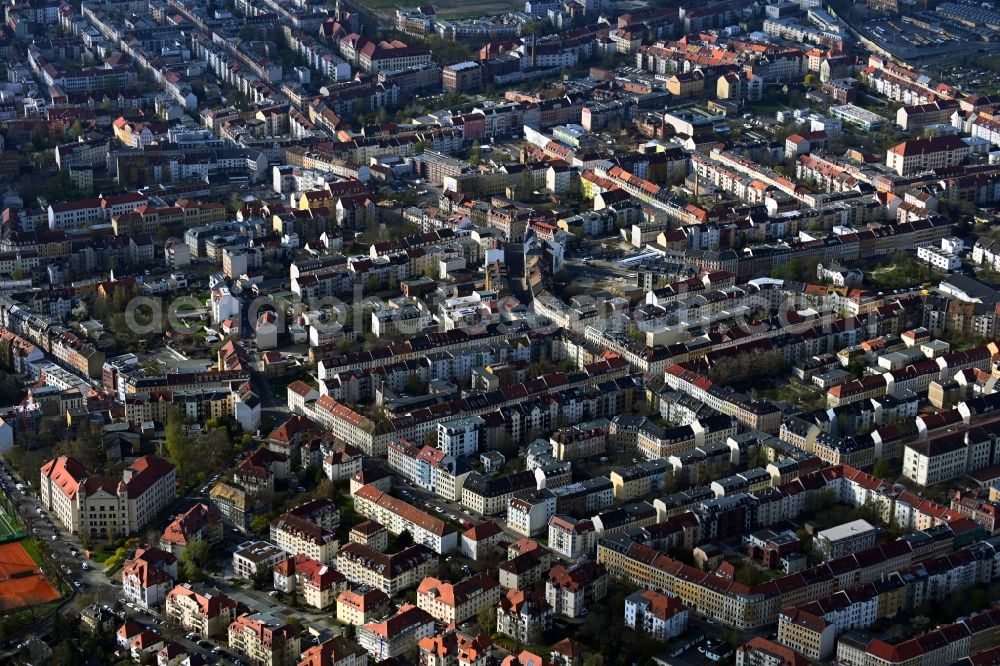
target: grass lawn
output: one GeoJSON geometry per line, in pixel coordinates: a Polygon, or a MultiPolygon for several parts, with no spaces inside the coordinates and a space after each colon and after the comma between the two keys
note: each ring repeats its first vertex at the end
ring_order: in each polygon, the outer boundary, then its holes
{"type": "Polygon", "coordinates": [[[109,558],[114,555],[120,544],[100,544],[93,547],[90,551],[90,558],[98,562],[103,563],[109,558]]]}
{"type": "Polygon", "coordinates": [[[35,540],[26,539],[21,541],[21,545],[34,561],[35,563],[40,565],[44,561],[39,542],[35,540]]]}
{"type": "Polygon", "coordinates": [[[771,400],[787,402],[805,409],[815,409],[825,404],[825,393],[816,387],[805,385],[797,389],[789,384],[784,386],[767,388],[757,390],[757,395],[771,400]]]}
{"type": "Polygon", "coordinates": [[[927,281],[936,282],[945,276],[914,257],[897,253],[878,265],[865,270],[866,281],[876,288],[884,290],[890,290],[914,286],[927,281]]]}
{"type": "Polygon", "coordinates": [[[549,653],[550,649],[548,646],[542,644],[536,645],[526,645],[519,643],[508,637],[495,635],[493,637],[494,642],[513,654],[518,654],[521,650],[526,650],[540,656],[549,653]]]}
{"type": "Polygon", "coordinates": [[[773,113],[780,110],[786,109],[787,105],[774,101],[759,101],[746,104],[747,110],[759,114],[764,114],[773,113]]]}
{"type": "Polygon", "coordinates": [[[770,400],[781,401],[785,401],[791,403],[796,403],[799,398],[799,394],[789,387],[785,386],[786,387],[774,388],[758,389],[757,394],[770,400]]]}
{"type": "Polygon", "coordinates": [[[1000,72],[1000,56],[994,56],[990,57],[981,57],[976,59],[976,66],[982,69],[996,72],[1000,72]]]}

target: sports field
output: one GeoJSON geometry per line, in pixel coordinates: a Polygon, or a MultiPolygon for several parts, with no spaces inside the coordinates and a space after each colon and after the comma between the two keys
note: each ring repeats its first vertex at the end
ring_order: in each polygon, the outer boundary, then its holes
{"type": "Polygon", "coordinates": [[[19,542],[0,545],[0,604],[5,609],[13,609],[57,600],[60,596],[40,571],[33,559],[19,542]]]}
{"type": "Polygon", "coordinates": [[[19,517],[9,496],[0,495],[0,543],[12,541],[25,536],[24,526],[19,517]]]}
{"type": "Polygon", "coordinates": [[[21,525],[14,515],[8,513],[7,508],[4,503],[0,503],[0,542],[21,532],[21,525]]]}

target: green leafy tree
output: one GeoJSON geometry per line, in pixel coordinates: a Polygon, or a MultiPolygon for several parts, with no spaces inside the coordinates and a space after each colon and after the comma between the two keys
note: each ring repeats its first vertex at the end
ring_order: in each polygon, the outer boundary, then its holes
{"type": "Polygon", "coordinates": [[[481,632],[491,636],[496,630],[496,608],[492,605],[488,604],[481,607],[477,613],[477,623],[481,632]]]}
{"type": "Polygon", "coordinates": [[[11,340],[4,339],[0,341],[0,370],[10,372],[14,370],[14,366],[13,345],[11,340]]]}
{"type": "Polygon", "coordinates": [[[106,458],[103,440],[103,433],[101,427],[92,424],[88,421],[82,421],[77,427],[75,439],[69,440],[64,440],[58,444],[57,450],[62,454],[71,456],[78,459],[89,469],[98,469],[106,464],[106,458]]]}
{"type": "Polygon", "coordinates": [[[880,479],[887,479],[891,474],[891,467],[889,463],[886,459],[879,459],[874,465],[872,471],[873,476],[880,479]]]}
{"type": "Polygon", "coordinates": [[[263,589],[272,585],[273,581],[273,575],[271,569],[267,567],[261,567],[251,576],[251,583],[255,589],[263,589]]]}
{"type": "Polygon", "coordinates": [[[407,377],[405,388],[406,393],[413,395],[418,395],[421,393],[423,386],[420,376],[414,372],[407,377]]]}
{"type": "Polygon", "coordinates": [[[125,547],[119,547],[111,556],[106,559],[104,563],[106,570],[111,570],[115,569],[123,564],[128,552],[125,547]]]}
{"type": "Polygon", "coordinates": [[[181,479],[186,481],[193,477],[202,461],[196,448],[187,432],[183,416],[179,409],[172,409],[168,415],[165,427],[165,449],[168,460],[174,464],[181,479]]]}
{"type": "Polygon", "coordinates": [[[181,559],[184,576],[190,582],[198,582],[204,579],[204,575],[203,571],[209,560],[209,543],[200,539],[189,544],[181,553],[181,559]]]}
{"type": "Polygon", "coordinates": [[[211,429],[199,438],[199,447],[205,454],[212,468],[214,468],[224,464],[230,459],[234,452],[234,444],[226,427],[217,427],[211,429]]]}
{"type": "Polygon", "coordinates": [[[267,515],[257,515],[252,518],[250,525],[250,530],[256,534],[262,534],[268,530],[270,521],[267,515]]]}
{"type": "Polygon", "coordinates": [[[793,257],[785,263],[775,267],[771,272],[771,277],[778,279],[791,280],[806,282],[816,282],[816,271],[818,260],[807,260],[797,257],[793,257]]]}
{"type": "Polygon", "coordinates": [[[787,371],[788,364],[780,350],[770,350],[758,353],[724,357],[715,361],[709,371],[709,378],[714,382],[736,387],[768,377],[781,376],[787,371]]]}
{"type": "Polygon", "coordinates": [[[335,500],[339,494],[339,490],[335,482],[325,477],[324,477],[319,480],[313,493],[313,497],[317,499],[335,500]]]}
{"type": "Polygon", "coordinates": [[[395,537],[392,552],[397,552],[413,545],[413,539],[409,531],[403,531],[395,537]]]}
{"type": "Polygon", "coordinates": [[[747,467],[751,469],[761,467],[765,467],[768,463],[767,454],[763,447],[759,446],[752,451],[747,460],[747,467]]]}

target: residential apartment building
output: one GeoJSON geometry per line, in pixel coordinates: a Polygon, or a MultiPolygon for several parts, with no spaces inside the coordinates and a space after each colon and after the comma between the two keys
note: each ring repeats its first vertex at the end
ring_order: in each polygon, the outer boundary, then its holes
{"type": "Polygon", "coordinates": [[[813,542],[813,548],[826,559],[831,559],[869,548],[875,545],[879,531],[866,521],[860,519],[818,532],[815,536],[813,542]]]}
{"type": "Polygon", "coordinates": [[[259,576],[263,576],[265,572],[269,575],[275,566],[287,558],[288,552],[269,541],[257,541],[255,542],[245,542],[239,545],[233,554],[233,570],[237,578],[252,580],[259,576]]]}
{"type": "Polygon", "coordinates": [[[307,648],[302,654],[297,666],[368,666],[369,661],[367,652],[356,643],[342,636],[336,636],[317,645],[307,648]]]}
{"type": "Polygon", "coordinates": [[[993,608],[950,624],[940,625],[929,631],[895,644],[876,638],[871,638],[851,633],[841,636],[837,642],[836,661],[847,666],[901,666],[905,665],[928,666],[932,664],[951,664],[996,646],[997,635],[1000,631],[1000,610],[993,608]]]}
{"type": "Polygon", "coordinates": [[[284,550],[293,555],[304,555],[312,559],[328,564],[334,560],[337,554],[339,544],[335,533],[323,526],[289,512],[274,520],[270,526],[270,539],[284,550]]]}
{"type": "Polygon", "coordinates": [[[189,509],[175,518],[165,529],[160,538],[159,547],[170,552],[179,557],[182,551],[190,545],[198,541],[203,541],[213,546],[222,540],[224,528],[221,515],[209,506],[203,503],[197,503],[189,509]]]}
{"type": "Polygon", "coordinates": [[[478,560],[481,556],[499,548],[501,543],[507,538],[502,528],[496,522],[488,521],[469,528],[462,533],[460,550],[462,554],[473,560],[478,560]]]}
{"type": "Polygon", "coordinates": [[[417,605],[442,623],[459,625],[470,619],[474,619],[481,608],[495,606],[499,601],[501,594],[501,588],[498,582],[484,572],[472,576],[457,583],[451,583],[432,577],[425,578],[420,584],[417,590],[417,605]]]}
{"type": "Polygon", "coordinates": [[[961,477],[970,472],[1000,464],[1000,443],[997,436],[984,428],[973,427],[947,433],[905,444],[903,451],[903,475],[915,483],[925,486],[929,486],[961,477]]]}
{"type": "Polygon", "coordinates": [[[951,510],[982,525],[988,536],[992,536],[1000,530],[1000,523],[998,519],[1000,515],[1000,503],[992,500],[982,499],[957,491],[953,497],[950,506],[951,510]]]}
{"type": "Polygon", "coordinates": [[[515,494],[509,501],[507,511],[507,524],[510,529],[524,536],[533,536],[546,529],[550,518],[555,514],[557,501],[555,495],[547,489],[535,491],[522,491],[515,494]]]}
{"type": "Polygon", "coordinates": [[[499,566],[499,579],[502,586],[509,589],[527,589],[544,580],[550,570],[554,558],[550,551],[533,540],[523,538],[508,546],[507,553],[508,559],[499,566]]]}
{"type": "Polygon", "coordinates": [[[572,618],[583,617],[589,610],[591,605],[606,597],[608,580],[607,572],[602,565],[591,562],[583,562],[568,567],[561,564],[554,566],[549,572],[545,588],[546,601],[552,608],[554,613],[572,618]]]}
{"type": "Polygon", "coordinates": [[[301,653],[300,646],[300,630],[273,617],[261,613],[253,614],[244,613],[236,618],[229,626],[228,631],[229,648],[232,652],[256,666],[281,666],[297,662],[301,653]]]}
{"type": "Polygon", "coordinates": [[[785,608],[779,614],[778,637],[779,642],[794,649],[799,653],[811,660],[816,661],[828,658],[834,649],[837,630],[836,625],[820,615],[798,608],[785,608]]]}
{"type": "Polygon", "coordinates": [[[337,597],[337,621],[343,624],[359,626],[387,616],[390,607],[390,599],[388,595],[375,587],[356,591],[346,590],[337,597]]]}
{"type": "Polygon", "coordinates": [[[429,573],[438,560],[433,552],[424,546],[417,544],[394,554],[386,554],[357,543],[348,543],[341,548],[336,559],[336,567],[350,581],[379,589],[392,596],[407,588],[416,587],[429,573]]]}
{"type": "Polygon", "coordinates": [[[471,511],[484,515],[495,515],[505,512],[509,501],[515,492],[536,489],[537,485],[535,474],[529,471],[525,471],[501,477],[482,476],[477,473],[470,474],[466,479],[462,489],[462,505],[471,511]]]}
{"type": "Polygon", "coordinates": [[[144,608],[155,608],[163,603],[177,576],[177,559],[172,553],[155,548],[139,548],[132,559],[125,561],[122,570],[122,598],[127,602],[134,603],[144,608]]]}
{"type": "Polygon", "coordinates": [[[661,459],[641,462],[631,467],[613,469],[609,475],[613,488],[614,499],[621,502],[634,501],[663,490],[666,486],[668,476],[672,474],[673,468],[669,462],[661,459]]]}
{"type": "Polygon", "coordinates": [[[167,595],[164,613],[169,620],[186,631],[194,633],[204,638],[226,636],[230,626],[240,612],[240,605],[234,600],[222,594],[197,593],[189,584],[175,586],[167,595]]]}
{"type": "Polygon", "coordinates": [[[458,532],[443,521],[385,493],[372,485],[363,485],[354,492],[355,502],[355,510],[360,514],[383,525],[393,534],[399,534],[405,531],[410,533],[416,543],[421,544],[439,554],[446,554],[456,549],[458,544],[458,532]]]}
{"type": "Polygon", "coordinates": [[[552,447],[552,455],[561,460],[570,460],[586,458],[603,455],[607,448],[608,437],[607,420],[604,427],[592,427],[588,428],[580,427],[563,428],[550,435],[550,443],[552,447]]]}
{"type": "Polygon", "coordinates": [[[846,576],[848,571],[854,571],[855,580],[866,582],[910,564],[913,558],[911,547],[905,541],[896,541],[792,574],[780,586],[773,581],[752,587],[683,564],[644,544],[606,539],[598,543],[598,562],[605,564],[613,575],[625,577],[638,584],[678,596],[691,611],[716,620],[728,626],[748,629],[776,622],[780,608],[832,594],[841,585],[831,570],[835,566],[839,576],[846,576]]]}
{"type": "Polygon", "coordinates": [[[548,524],[548,545],[551,550],[565,557],[574,559],[592,552],[596,549],[597,534],[592,521],[588,519],[578,520],[566,515],[559,514],[551,517],[548,524]]]}
{"type": "Polygon", "coordinates": [[[651,590],[639,590],[626,597],[625,608],[625,623],[629,628],[649,634],[658,641],[668,641],[682,634],[687,628],[689,612],[680,599],[651,590]]]}
{"type": "Polygon", "coordinates": [[[461,457],[474,455],[479,450],[479,435],[485,424],[482,418],[474,416],[438,422],[437,427],[437,444],[439,449],[452,456],[461,457]]]}
{"type": "Polygon", "coordinates": [[[761,636],[756,636],[737,648],[736,655],[736,666],[808,666],[811,662],[806,658],[798,654],[792,649],[761,636]]]}
{"type": "Polygon", "coordinates": [[[457,458],[441,449],[426,445],[418,447],[404,440],[390,442],[388,449],[388,459],[389,467],[417,485],[450,501],[460,499],[462,486],[471,469],[466,465],[459,462],[457,458]]]}
{"type": "Polygon", "coordinates": [[[246,532],[254,514],[252,494],[240,487],[221,481],[213,486],[209,493],[213,505],[223,517],[226,522],[232,525],[241,532],[246,532]]]}
{"type": "Polygon", "coordinates": [[[430,637],[421,639],[418,644],[420,650],[419,663],[423,666],[486,666],[490,661],[493,645],[491,638],[486,634],[480,634],[476,636],[455,630],[449,630],[430,637]]]}
{"type": "Polygon", "coordinates": [[[535,642],[542,634],[551,629],[553,621],[553,610],[541,594],[533,590],[509,590],[500,600],[497,610],[497,632],[522,643],[529,644],[535,642]]]}
{"type": "Polygon", "coordinates": [[[735,419],[747,427],[771,434],[777,433],[782,417],[780,410],[770,402],[751,398],[735,391],[727,390],[708,379],[676,363],[665,370],[665,381],[673,390],[678,390],[704,402],[713,409],[735,419]]]}
{"type": "Polygon", "coordinates": [[[349,534],[349,541],[367,546],[379,551],[384,552],[388,549],[389,538],[388,531],[385,527],[374,521],[367,520],[355,525],[351,530],[349,534]]]}
{"type": "Polygon", "coordinates": [[[402,655],[415,649],[420,640],[434,634],[434,618],[425,611],[410,604],[403,604],[395,614],[382,622],[365,624],[358,628],[356,634],[358,642],[376,662],[402,655]]]}
{"type": "Polygon", "coordinates": [[[321,610],[328,608],[334,604],[338,596],[349,587],[346,577],[329,564],[312,559],[304,555],[297,555],[277,564],[273,571],[273,583],[275,589],[284,593],[297,596],[304,605],[321,610]]]}

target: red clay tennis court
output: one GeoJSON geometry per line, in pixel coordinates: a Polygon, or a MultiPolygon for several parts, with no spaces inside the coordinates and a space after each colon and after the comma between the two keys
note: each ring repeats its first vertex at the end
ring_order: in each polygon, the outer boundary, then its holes
{"type": "Polygon", "coordinates": [[[44,603],[58,599],[59,595],[56,591],[40,572],[39,568],[19,542],[0,545],[0,604],[7,609],[44,603]]]}

